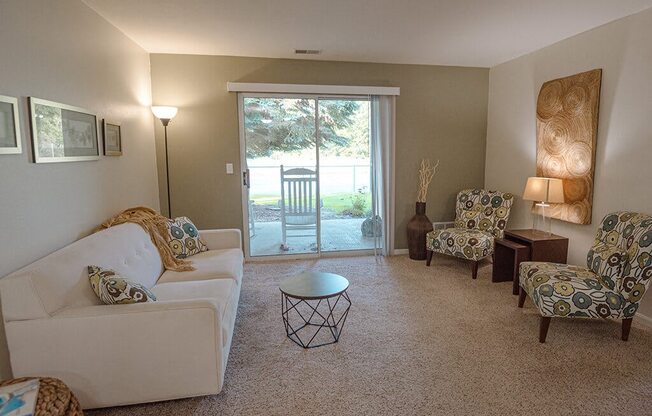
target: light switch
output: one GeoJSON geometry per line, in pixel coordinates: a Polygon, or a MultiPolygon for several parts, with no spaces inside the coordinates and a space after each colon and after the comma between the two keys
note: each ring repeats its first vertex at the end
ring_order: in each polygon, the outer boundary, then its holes
{"type": "Polygon", "coordinates": [[[233,164],[231,163],[226,163],[226,173],[232,175],[234,173],[233,164]]]}

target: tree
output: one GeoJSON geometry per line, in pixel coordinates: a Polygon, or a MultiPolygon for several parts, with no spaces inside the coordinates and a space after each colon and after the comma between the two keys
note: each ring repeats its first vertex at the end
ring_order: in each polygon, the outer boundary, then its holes
{"type": "Polygon", "coordinates": [[[365,158],[369,157],[370,149],[370,135],[369,116],[370,106],[368,102],[363,102],[352,117],[352,124],[345,129],[339,130],[338,133],[343,136],[349,138],[349,145],[342,147],[333,147],[324,150],[321,154],[325,156],[338,156],[360,158],[365,158]]]}
{"type": "MultiPolygon", "coordinates": [[[[247,158],[253,158],[270,156],[274,151],[289,152],[315,147],[315,114],[314,99],[246,98],[244,104],[245,109],[244,118],[247,146],[247,158]]],[[[350,139],[337,133],[352,126],[354,122],[354,115],[360,106],[356,101],[348,100],[322,100],[318,109],[320,113],[319,126],[321,137],[321,146],[326,149],[338,146],[347,146],[350,139]]]]}

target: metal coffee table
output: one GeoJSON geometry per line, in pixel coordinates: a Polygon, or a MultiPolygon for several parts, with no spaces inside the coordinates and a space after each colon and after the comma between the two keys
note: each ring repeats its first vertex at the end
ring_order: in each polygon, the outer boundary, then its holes
{"type": "Polygon", "coordinates": [[[332,344],[338,342],[352,302],[346,292],[350,284],[347,279],[339,275],[331,273],[307,272],[282,281],[280,286],[281,296],[282,316],[288,338],[303,348],[312,348],[332,344]],[[323,329],[330,332],[331,341],[313,344],[317,336],[323,329]],[[309,339],[306,343],[301,339],[300,333],[309,333],[309,339]],[[316,332],[309,331],[310,327],[316,328],[316,332]],[[341,308],[335,310],[339,303],[341,308]]]}

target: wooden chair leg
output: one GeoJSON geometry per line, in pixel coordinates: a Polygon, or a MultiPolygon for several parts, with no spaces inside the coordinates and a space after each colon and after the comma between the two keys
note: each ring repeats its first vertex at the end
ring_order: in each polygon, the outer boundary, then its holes
{"type": "Polygon", "coordinates": [[[427,250],[427,254],[426,265],[429,266],[430,266],[433,255],[434,252],[430,250],[427,250]]]}
{"type": "Polygon", "coordinates": [[[539,337],[539,341],[540,343],[544,343],[546,339],[551,319],[551,317],[543,317],[542,315],[540,323],[539,337]]]}
{"type": "Polygon", "coordinates": [[[478,266],[479,262],[478,261],[474,261],[472,265],[472,279],[476,279],[477,278],[478,266]]]}
{"type": "Polygon", "coordinates": [[[632,324],[633,318],[625,318],[627,319],[622,319],[622,335],[621,339],[626,342],[628,339],[632,324]]]}
{"type": "Polygon", "coordinates": [[[519,308],[523,308],[527,295],[526,290],[521,287],[518,289],[520,290],[519,293],[518,306],[519,308]]]}

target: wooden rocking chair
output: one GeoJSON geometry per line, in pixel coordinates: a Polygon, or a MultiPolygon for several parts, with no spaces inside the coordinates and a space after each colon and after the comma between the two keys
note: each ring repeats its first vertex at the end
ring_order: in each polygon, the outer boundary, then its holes
{"type": "Polygon", "coordinates": [[[279,202],[281,215],[282,235],[282,249],[287,249],[287,239],[290,237],[312,237],[317,235],[317,219],[318,211],[316,201],[316,190],[317,176],[316,171],[305,168],[295,168],[284,170],[283,164],[280,166],[281,184],[281,199],[279,202]],[[307,231],[305,233],[288,233],[296,230],[301,231],[307,231]]]}

